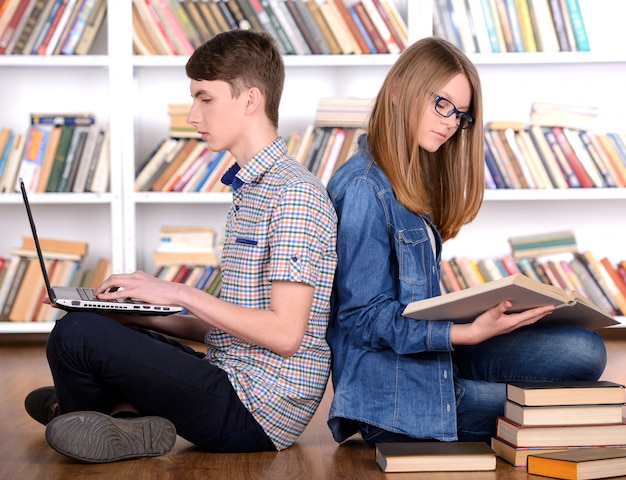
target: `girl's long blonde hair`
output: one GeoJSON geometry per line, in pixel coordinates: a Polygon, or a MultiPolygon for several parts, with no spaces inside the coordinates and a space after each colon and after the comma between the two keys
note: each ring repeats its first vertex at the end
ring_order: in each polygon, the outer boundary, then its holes
{"type": "Polygon", "coordinates": [[[463,225],[473,221],[482,203],[484,188],[484,140],[481,86],[479,76],[475,67],[462,51],[446,40],[436,37],[420,39],[406,49],[391,68],[375,101],[369,121],[367,136],[372,159],[383,169],[391,184],[398,201],[409,210],[417,214],[428,214],[431,218],[445,241],[456,236],[463,225]],[[472,97],[469,113],[474,119],[473,125],[467,130],[458,129],[456,133],[434,153],[419,148],[416,132],[425,109],[433,108],[434,102],[431,92],[435,92],[459,73],[466,75],[471,87],[472,97]]]}

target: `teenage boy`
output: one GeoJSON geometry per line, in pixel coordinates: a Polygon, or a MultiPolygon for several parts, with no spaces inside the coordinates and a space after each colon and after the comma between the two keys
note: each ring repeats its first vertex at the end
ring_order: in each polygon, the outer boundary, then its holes
{"type": "Polygon", "coordinates": [[[219,452],[279,451],[291,445],[306,427],[321,400],[329,377],[330,355],[325,336],[329,315],[329,301],[335,267],[336,215],[322,184],[295,160],[287,156],[285,140],[278,136],[278,111],[284,80],[284,64],[273,38],[266,33],[238,30],[219,34],[197,49],[186,64],[193,102],[187,119],[213,151],[228,150],[237,161],[221,181],[233,185],[233,201],[227,219],[221,264],[223,285],[219,299],[192,287],[160,280],[143,272],[111,275],[96,290],[100,299],[130,298],[181,305],[191,314],[183,316],[102,316],[90,313],[68,313],[57,322],[47,341],[47,353],[55,386],[37,389],[26,398],[26,411],[46,426],[46,440],[57,452],[85,462],[104,462],[166,454],[173,448],[177,434],[205,450],[219,452]],[[207,354],[199,353],[171,337],[207,343],[207,354]]]}

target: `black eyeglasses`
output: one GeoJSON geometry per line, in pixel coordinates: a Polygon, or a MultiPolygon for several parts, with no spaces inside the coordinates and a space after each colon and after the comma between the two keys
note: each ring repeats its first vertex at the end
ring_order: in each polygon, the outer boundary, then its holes
{"type": "Polygon", "coordinates": [[[452,102],[444,97],[431,92],[430,95],[435,98],[435,102],[434,109],[439,115],[445,118],[451,117],[452,115],[456,115],[457,122],[457,126],[462,129],[467,129],[471,127],[474,121],[472,116],[465,112],[458,110],[452,102]]]}

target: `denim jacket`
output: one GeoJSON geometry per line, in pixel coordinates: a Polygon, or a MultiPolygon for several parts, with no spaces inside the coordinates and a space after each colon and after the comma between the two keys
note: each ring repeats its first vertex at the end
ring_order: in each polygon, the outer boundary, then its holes
{"type": "Polygon", "coordinates": [[[359,421],[387,430],[416,437],[450,441],[457,439],[455,391],[451,353],[450,322],[417,321],[401,315],[407,303],[441,294],[439,268],[441,237],[428,217],[411,213],[398,202],[384,173],[369,157],[365,135],[359,139],[359,151],[339,168],[329,183],[328,189],[339,218],[337,247],[338,263],[331,303],[331,318],[327,336],[333,354],[332,375],[334,390],[328,424],[336,441],[342,442],[356,432],[359,421]],[[435,245],[429,240],[429,226],[434,234],[435,245]]]}

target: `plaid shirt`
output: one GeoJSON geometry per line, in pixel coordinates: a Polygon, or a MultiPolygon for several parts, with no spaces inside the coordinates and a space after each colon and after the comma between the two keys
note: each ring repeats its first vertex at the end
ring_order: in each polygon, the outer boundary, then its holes
{"type": "Polygon", "coordinates": [[[234,181],[233,203],[228,214],[222,259],[222,287],[220,298],[231,303],[258,309],[268,309],[270,305],[272,280],[300,282],[315,287],[313,302],[307,328],[300,349],[288,360],[266,348],[252,344],[219,330],[213,330],[207,335],[208,359],[226,372],[239,397],[279,450],[290,446],[304,430],[320,402],[327,384],[330,368],[330,351],[325,338],[330,309],[329,303],[336,262],[336,215],[324,187],[308,170],[287,155],[285,141],[279,137],[236,173],[234,181]]]}

